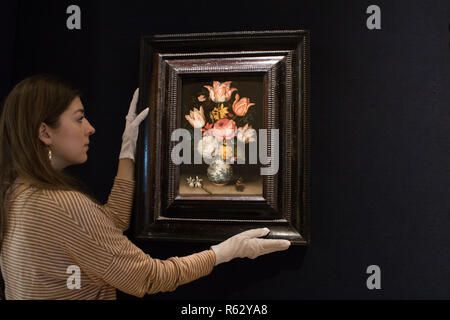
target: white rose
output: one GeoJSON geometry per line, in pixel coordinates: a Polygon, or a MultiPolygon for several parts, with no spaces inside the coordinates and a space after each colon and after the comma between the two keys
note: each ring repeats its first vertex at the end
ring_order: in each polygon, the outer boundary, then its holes
{"type": "Polygon", "coordinates": [[[199,142],[197,147],[197,151],[204,157],[202,158],[214,158],[217,152],[218,147],[218,143],[217,139],[213,136],[207,136],[202,138],[199,142]]]}

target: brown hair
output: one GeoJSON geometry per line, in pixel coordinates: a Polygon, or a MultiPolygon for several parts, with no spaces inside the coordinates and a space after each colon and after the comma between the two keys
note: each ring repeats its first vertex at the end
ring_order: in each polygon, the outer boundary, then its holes
{"type": "Polygon", "coordinates": [[[66,173],[53,168],[49,160],[47,146],[39,139],[38,134],[41,123],[43,122],[53,129],[58,129],[60,116],[68,107],[73,100],[80,95],[79,91],[66,82],[52,75],[42,74],[24,79],[15,86],[5,100],[0,121],[0,252],[6,228],[6,222],[8,211],[9,196],[13,191],[11,187],[16,178],[20,176],[31,182],[31,186],[38,189],[79,191],[83,193],[94,202],[98,204],[100,203],[87,193],[85,185],[80,181],[66,173]]]}

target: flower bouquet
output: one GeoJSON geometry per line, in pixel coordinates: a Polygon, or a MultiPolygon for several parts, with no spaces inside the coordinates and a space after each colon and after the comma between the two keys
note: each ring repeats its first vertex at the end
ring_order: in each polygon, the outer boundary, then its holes
{"type": "Polygon", "coordinates": [[[225,185],[232,179],[233,173],[231,164],[235,163],[237,159],[236,155],[245,157],[245,152],[236,152],[239,145],[233,141],[237,139],[243,144],[252,142],[256,142],[256,130],[252,128],[252,124],[255,118],[254,114],[255,104],[251,102],[250,98],[240,96],[237,88],[231,88],[232,81],[218,82],[220,81],[213,81],[212,86],[208,85],[204,85],[200,94],[192,99],[194,106],[185,117],[191,129],[201,129],[202,138],[197,144],[193,146],[209,166],[206,173],[209,180],[216,185],[221,186],[225,185]]]}

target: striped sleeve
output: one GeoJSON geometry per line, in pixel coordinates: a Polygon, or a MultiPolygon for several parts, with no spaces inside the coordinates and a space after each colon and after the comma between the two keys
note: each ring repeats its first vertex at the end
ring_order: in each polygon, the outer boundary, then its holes
{"type": "Polygon", "coordinates": [[[173,257],[166,260],[161,260],[153,258],[139,250],[136,249],[132,243],[126,243],[120,254],[113,256],[115,257],[103,276],[105,280],[111,285],[126,293],[142,298],[146,294],[152,294],[160,292],[168,292],[173,291],[178,287],[208,275],[212,272],[215,262],[215,253],[211,250],[207,250],[184,257],[173,257]]]}
{"type": "Polygon", "coordinates": [[[132,180],[128,180],[120,178],[116,176],[110,193],[106,204],[101,207],[103,211],[114,223],[120,230],[125,231],[129,228],[130,222],[130,218],[132,209],[134,193],[135,182],[132,180]]]}
{"type": "Polygon", "coordinates": [[[71,200],[63,202],[71,204],[63,207],[67,221],[68,228],[65,235],[64,247],[67,253],[90,279],[99,285],[108,284],[126,293],[140,297],[152,293],[172,291],[179,286],[207,275],[212,272],[215,262],[215,253],[211,250],[207,250],[184,257],[173,257],[166,260],[155,259],[146,254],[131,242],[113,222],[91,201],[85,196],[78,192],[69,192],[63,191],[65,198],[71,200]]]}

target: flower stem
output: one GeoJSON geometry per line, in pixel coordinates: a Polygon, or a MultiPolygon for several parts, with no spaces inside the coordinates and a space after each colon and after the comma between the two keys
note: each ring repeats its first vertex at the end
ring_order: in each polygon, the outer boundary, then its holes
{"type": "Polygon", "coordinates": [[[211,192],[206,189],[202,186],[201,188],[209,194],[213,194],[211,192]]]}

